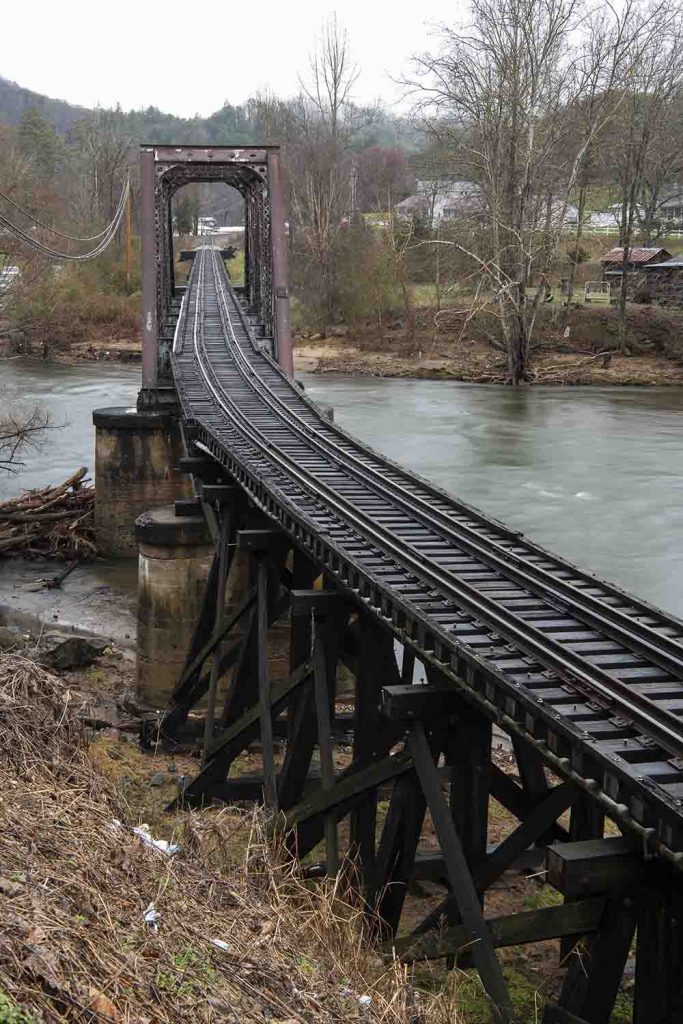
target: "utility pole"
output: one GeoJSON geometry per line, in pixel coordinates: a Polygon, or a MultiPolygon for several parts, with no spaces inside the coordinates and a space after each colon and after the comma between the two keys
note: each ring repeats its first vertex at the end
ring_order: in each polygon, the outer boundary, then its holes
{"type": "Polygon", "coordinates": [[[131,193],[129,188],[126,209],[126,236],[125,259],[125,264],[126,286],[127,294],[131,294],[131,252],[132,242],[131,219],[131,193]]]}
{"type": "Polygon", "coordinates": [[[350,181],[350,191],[351,213],[352,218],[354,218],[357,210],[357,182],[358,176],[356,160],[354,158],[352,163],[350,181]]]}

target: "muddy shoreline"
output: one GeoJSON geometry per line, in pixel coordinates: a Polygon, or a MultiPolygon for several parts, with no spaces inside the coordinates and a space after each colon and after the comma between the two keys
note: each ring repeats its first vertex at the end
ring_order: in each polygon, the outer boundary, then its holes
{"type": "MultiPolygon", "coordinates": [[[[295,370],[316,374],[339,373],[358,376],[426,380],[446,380],[480,384],[506,384],[505,355],[484,340],[433,343],[425,341],[423,349],[407,345],[405,338],[398,336],[394,339],[358,338],[348,336],[323,339],[297,339],[294,356],[295,370]]],[[[683,386],[683,365],[678,361],[653,352],[624,354],[614,351],[607,353],[573,349],[567,345],[549,345],[534,352],[528,384],[536,386],[586,385],[605,386],[683,386]]],[[[85,363],[104,362],[134,366],[142,361],[139,341],[131,339],[101,340],[52,349],[46,361],[38,351],[0,351],[0,359],[22,358],[73,366],[85,363]]]]}

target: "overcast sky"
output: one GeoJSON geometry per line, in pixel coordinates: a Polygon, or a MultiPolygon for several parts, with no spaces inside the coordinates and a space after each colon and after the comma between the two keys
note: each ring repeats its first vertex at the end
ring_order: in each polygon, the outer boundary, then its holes
{"type": "Polygon", "coordinates": [[[196,3],[178,0],[115,0],[111,3],[76,0],[9,0],[3,6],[0,75],[40,93],[87,106],[120,104],[126,109],[154,105],[176,115],[210,114],[227,100],[237,104],[258,89],[268,88],[282,97],[297,89],[297,74],[304,72],[323,21],[336,10],[338,21],[346,27],[353,54],[361,70],[355,97],[361,101],[381,99],[389,106],[400,101],[400,91],[390,80],[407,67],[411,54],[434,45],[433,26],[443,21],[453,23],[463,9],[464,0],[430,0],[426,3],[387,4],[371,0],[268,0],[246,4],[212,0],[196,3]]]}

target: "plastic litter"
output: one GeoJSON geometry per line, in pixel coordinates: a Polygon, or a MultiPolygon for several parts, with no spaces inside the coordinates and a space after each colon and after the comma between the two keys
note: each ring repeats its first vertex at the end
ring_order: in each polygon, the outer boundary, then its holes
{"type": "Polygon", "coordinates": [[[139,826],[133,828],[133,832],[147,845],[153,847],[166,855],[171,856],[180,851],[180,845],[170,843],[166,840],[154,838],[151,834],[150,829],[148,824],[143,823],[139,826]]]}
{"type": "Polygon", "coordinates": [[[363,995],[358,998],[358,1002],[360,1006],[365,1007],[369,1007],[372,1002],[372,997],[368,995],[363,995]]]}
{"type": "Polygon", "coordinates": [[[213,938],[210,940],[213,945],[222,950],[230,952],[230,949],[228,943],[221,939],[213,938]]]}
{"type": "Polygon", "coordinates": [[[158,923],[161,918],[161,913],[156,910],[153,902],[151,902],[144,913],[143,916],[144,921],[152,928],[155,933],[160,928],[158,923]]]}

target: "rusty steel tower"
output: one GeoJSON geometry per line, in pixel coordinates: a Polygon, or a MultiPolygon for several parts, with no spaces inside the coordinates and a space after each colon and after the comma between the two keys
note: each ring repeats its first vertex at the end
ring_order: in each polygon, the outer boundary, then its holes
{"type": "Polygon", "coordinates": [[[230,147],[170,146],[143,145],[140,155],[142,296],[142,387],[139,404],[146,407],[163,404],[164,395],[172,395],[173,385],[170,364],[170,354],[180,303],[173,272],[173,233],[171,207],[172,196],[183,186],[197,182],[222,182],[237,189],[245,200],[245,251],[244,300],[272,345],[273,354],[285,372],[292,374],[292,344],[289,320],[284,209],[279,146],[230,147]]]}

